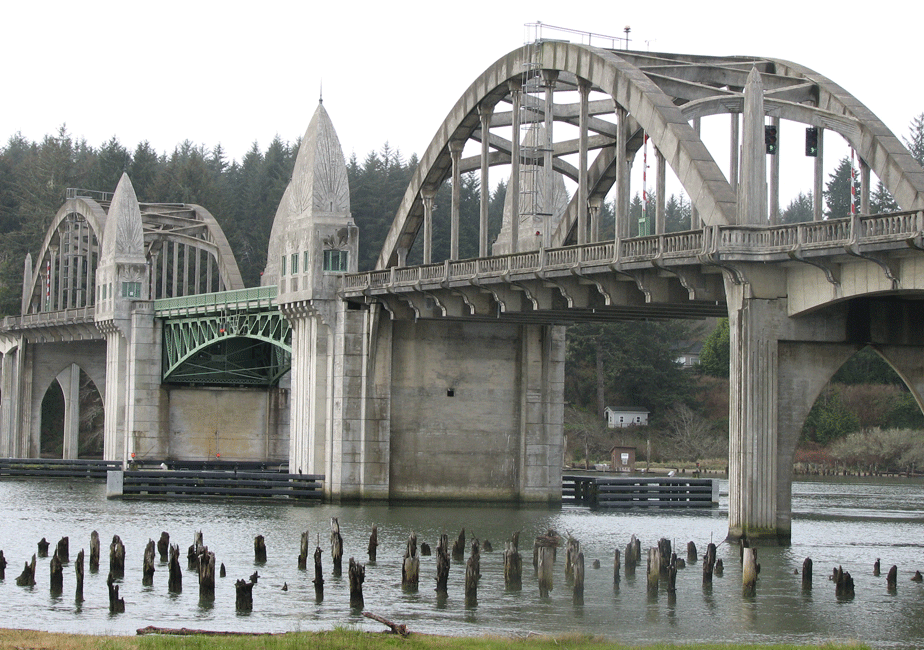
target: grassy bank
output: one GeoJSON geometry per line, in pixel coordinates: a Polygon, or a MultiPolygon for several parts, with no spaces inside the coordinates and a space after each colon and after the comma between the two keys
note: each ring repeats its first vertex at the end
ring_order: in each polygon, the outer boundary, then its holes
{"type": "Polygon", "coordinates": [[[315,633],[293,633],[273,635],[226,636],[103,636],[53,633],[24,630],[0,630],[0,649],[111,650],[153,650],[192,649],[213,650],[388,650],[395,647],[404,650],[499,650],[503,649],[530,650],[594,650],[613,649],[650,650],[682,647],[693,650],[746,649],[764,650],[829,649],[849,648],[853,650],[868,647],[857,644],[830,644],[815,646],[771,645],[678,645],[624,646],[595,637],[575,636],[554,637],[530,636],[523,638],[475,637],[450,637],[423,635],[412,635],[407,638],[389,634],[375,634],[343,630],[315,633]]]}

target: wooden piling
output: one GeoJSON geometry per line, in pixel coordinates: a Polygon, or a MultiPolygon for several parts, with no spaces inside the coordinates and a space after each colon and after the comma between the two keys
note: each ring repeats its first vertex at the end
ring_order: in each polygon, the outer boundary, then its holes
{"type": "Polygon", "coordinates": [[[538,551],[538,572],[540,597],[546,598],[553,589],[554,585],[554,562],[555,548],[547,537],[537,537],[538,551]]]}
{"type": "Polygon", "coordinates": [[[648,552],[647,565],[647,589],[649,596],[656,596],[658,592],[661,569],[661,557],[659,547],[651,547],[648,552]]]}
{"type": "Polygon", "coordinates": [[[504,560],[504,567],[505,589],[512,591],[520,591],[522,588],[522,558],[518,551],[519,530],[513,534],[513,536],[505,543],[504,560]]]}
{"type": "Polygon", "coordinates": [[[98,532],[94,530],[91,532],[90,543],[89,566],[90,573],[94,573],[99,570],[100,552],[101,545],[100,544],[100,540],[98,532]]]}
{"type": "Polygon", "coordinates": [[[50,590],[53,595],[60,595],[63,589],[63,566],[56,552],[52,555],[50,563],[50,590]]]}
{"type": "Polygon", "coordinates": [[[803,590],[811,590],[812,586],[812,579],[813,563],[811,558],[806,558],[803,563],[802,570],[802,586],[803,590]]]}
{"type": "Polygon", "coordinates": [[[447,586],[450,563],[450,559],[448,545],[448,535],[442,534],[439,539],[437,550],[436,575],[436,590],[438,596],[447,596],[447,586]]]}
{"type": "Polygon", "coordinates": [[[668,565],[666,571],[666,579],[667,583],[666,587],[669,597],[672,598],[676,592],[676,579],[678,567],[678,562],[683,562],[683,560],[677,558],[675,553],[672,553],[671,560],[668,565]]]}
{"type": "Polygon", "coordinates": [[[114,583],[116,578],[112,570],[110,571],[107,579],[107,583],[109,599],[109,609],[110,613],[124,613],[125,609],[124,599],[119,597],[119,586],[114,583]]]}
{"type": "Polygon", "coordinates": [[[37,543],[37,553],[38,557],[47,557],[50,544],[44,537],[37,543]]]}
{"type": "Polygon", "coordinates": [[[481,552],[493,552],[493,547],[490,541],[486,539],[481,543],[481,552]]]}
{"type": "Polygon", "coordinates": [[[460,562],[464,560],[465,546],[465,529],[462,528],[452,548],[452,560],[456,562],[460,562]]]}
{"type": "Polygon", "coordinates": [[[852,578],[848,572],[843,571],[842,567],[838,566],[834,571],[835,593],[837,598],[842,599],[849,599],[853,598],[855,594],[854,589],[854,584],[852,578]]]}
{"type": "Polygon", "coordinates": [[[758,571],[758,567],[756,559],[756,549],[746,546],[742,546],[742,582],[743,594],[746,596],[753,596],[756,592],[756,584],[758,571]]]}
{"type": "Polygon", "coordinates": [[[574,565],[578,555],[581,551],[580,546],[580,542],[569,534],[567,540],[565,556],[565,584],[572,587],[574,583],[574,565]]]}
{"type": "Polygon", "coordinates": [[[190,571],[198,571],[198,555],[196,544],[194,543],[188,547],[187,554],[187,569],[190,571]]]}
{"type": "Polygon", "coordinates": [[[420,542],[420,556],[431,556],[432,554],[431,548],[429,544],[425,542],[420,542]]]}
{"type": "Polygon", "coordinates": [[[0,580],[5,579],[5,569],[7,565],[7,561],[5,557],[2,550],[0,550],[0,580]]]}
{"type": "Polygon", "coordinates": [[[307,562],[309,543],[309,531],[305,530],[301,535],[300,544],[300,552],[297,561],[297,566],[299,570],[307,570],[307,562]]]}
{"type": "Polygon", "coordinates": [[[696,563],[698,560],[698,554],[696,545],[693,541],[689,541],[687,545],[687,557],[686,559],[687,563],[692,564],[696,563]]]}
{"type": "Polygon", "coordinates": [[[203,551],[200,555],[198,566],[198,573],[200,598],[210,599],[214,599],[215,585],[215,554],[207,549],[207,547],[203,547],[203,551]]]}
{"type": "Polygon", "coordinates": [[[145,586],[151,586],[153,583],[153,577],[155,570],[155,543],[153,540],[149,539],[144,551],[142,585],[145,586]]]}
{"type": "Polygon", "coordinates": [[[264,537],[261,535],[257,535],[254,540],[254,551],[255,563],[262,564],[267,561],[267,552],[264,537]]]}
{"type": "Polygon", "coordinates": [[[466,564],[465,581],[465,599],[466,607],[473,607],[477,606],[477,593],[478,583],[481,577],[480,570],[480,554],[479,541],[474,537],[471,542],[470,554],[466,564]]]}
{"type": "Polygon", "coordinates": [[[169,543],[170,537],[168,532],[164,531],[163,530],[157,543],[157,548],[159,556],[161,562],[167,562],[169,558],[169,543]]]}
{"type": "Polygon", "coordinates": [[[723,560],[720,558],[716,560],[714,571],[714,575],[717,577],[723,577],[724,567],[723,560]]]}
{"type": "Polygon", "coordinates": [[[76,586],[75,591],[75,599],[77,603],[81,603],[84,599],[83,595],[84,575],[84,562],[85,554],[82,548],[76,556],[75,565],[76,586]]]}
{"type": "Polygon", "coordinates": [[[672,555],[672,545],[670,540],[666,538],[661,538],[658,542],[658,546],[660,562],[659,572],[662,576],[666,576],[669,564],[670,564],[672,555]]]}
{"type": "Polygon", "coordinates": [[[707,550],[704,556],[703,567],[703,585],[711,584],[715,567],[717,547],[714,543],[710,543],[707,547],[707,550]]]}
{"type": "Polygon", "coordinates": [[[887,588],[891,591],[896,590],[897,586],[897,565],[892,565],[887,575],[887,588]]]}
{"type": "Polygon", "coordinates": [[[318,543],[313,555],[314,563],[314,574],[315,576],[313,581],[317,602],[321,602],[323,600],[324,590],[324,580],[322,570],[322,565],[321,561],[322,551],[319,542],[319,535],[318,537],[318,543]]]}
{"type": "Polygon", "coordinates": [[[880,562],[880,558],[877,558],[874,563],[873,568],[873,576],[876,577],[880,576],[880,570],[881,565],[880,562]]]}
{"type": "Polygon", "coordinates": [[[33,554],[31,562],[26,562],[24,566],[24,570],[16,580],[16,584],[19,586],[28,586],[30,587],[35,585],[36,558],[36,554],[33,554]]]}
{"type": "Polygon", "coordinates": [[[169,548],[168,575],[168,591],[172,593],[180,593],[182,590],[182,573],[179,562],[179,546],[176,544],[171,544],[169,548]]]}
{"type": "Polygon", "coordinates": [[[613,581],[614,587],[618,589],[620,582],[620,568],[621,562],[620,551],[617,547],[614,552],[613,577],[613,581]]]}
{"type": "Polygon", "coordinates": [[[413,531],[408,538],[402,566],[402,588],[417,592],[419,579],[419,569],[420,561],[417,549],[417,536],[413,531]]]}
{"type": "Polygon", "coordinates": [[[60,539],[56,547],[55,554],[61,564],[65,564],[69,563],[69,538],[66,536],[60,539]]]}
{"type": "Polygon", "coordinates": [[[373,523],[372,529],[369,540],[368,547],[368,555],[370,563],[376,563],[378,542],[377,537],[377,525],[373,523]]]}
{"type": "Polygon", "coordinates": [[[573,604],[578,605],[583,605],[584,601],[584,574],[585,570],[584,561],[584,554],[579,550],[574,559],[573,572],[573,604]]]}
{"type": "Polygon", "coordinates": [[[362,586],[365,575],[365,569],[364,565],[357,563],[352,556],[349,560],[349,573],[350,607],[356,609],[362,609],[364,605],[362,586]]]}
{"type": "Polygon", "coordinates": [[[332,569],[333,576],[340,576],[342,571],[343,541],[340,532],[338,519],[334,517],[331,520],[331,530],[330,537],[333,569],[332,569]]]}
{"type": "Polygon", "coordinates": [[[236,595],[235,604],[235,608],[237,612],[251,612],[253,608],[253,597],[252,592],[254,583],[240,579],[235,582],[236,595]]]}
{"type": "Polygon", "coordinates": [[[124,576],[125,547],[118,535],[114,535],[110,547],[110,572],[114,575],[116,579],[120,578],[124,576]]]}
{"type": "Polygon", "coordinates": [[[222,578],[226,577],[226,570],[225,566],[222,562],[220,565],[219,572],[219,577],[222,578]]]}

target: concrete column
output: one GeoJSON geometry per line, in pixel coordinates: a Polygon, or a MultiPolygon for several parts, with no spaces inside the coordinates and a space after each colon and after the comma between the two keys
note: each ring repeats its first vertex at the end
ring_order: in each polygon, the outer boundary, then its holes
{"type": "Polygon", "coordinates": [[[551,222],[554,199],[553,143],[554,109],[554,90],[558,75],[558,71],[550,70],[542,70],[542,85],[545,90],[544,115],[544,121],[546,141],[543,146],[543,235],[542,240],[543,246],[547,248],[551,245],[551,222]]]}
{"type": "Polygon", "coordinates": [[[659,149],[655,149],[657,169],[656,184],[656,204],[655,227],[654,234],[666,234],[666,161],[659,149]]]}
{"type": "Polygon", "coordinates": [[[127,421],[129,425],[129,453],[135,452],[137,458],[157,459],[167,457],[169,453],[169,429],[165,408],[165,393],[161,387],[162,355],[162,325],[154,319],[153,305],[152,301],[137,301],[132,304],[132,334],[129,350],[130,391],[126,401],[127,421]]]}
{"type": "MultiPolygon", "coordinates": [[[[479,116],[481,127],[481,160],[480,183],[481,187],[480,198],[479,243],[479,257],[485,257],[489,255],[488,232],[489,211],[490,203],[490,194],[491,190],[489,180],[490,124],[494,106],[489,107],[479,104],[479,116]]],[[[398,266],[404,266],[403,262],[398,266]]]]}
{"type": "Polygon", "coordinates": [[[740,118],[738,113],[730,113],[730,158],[729,181],[733,192],[737,192],[738,188],[739,170],[740,142],[740,118]]]}
{"type": "Polygon", "coordinates": [[[510,253],[518,252],[520,209],[520,170],[521,166],[520,143],[520,112],[522,95],[521,91],[522,85],[519,79],[509,80],[508,84],[512,99],[511,170],[510,182],[507,190],[510,195],[511,204],[511,238],[510,253]]]}
{"type": "MultiPolygon", "coordinates": [[[[780,168],[780,155],[778,150],[776,155],[769,155],[770,165],[769,209],[769,217],[770,225],[778,225],[780,216],[779,188],[780,168]]],[[[777,132],[778,144],[781,136],[779,117],[771,117],[771,124],[776,127],[777,132]]]]}
{"type": "Polygon", "coordinates": [[[824,172],[823,143],[824,129],[818,126],[817,141],[818,147],[817,154],[814,165],[813,205],[813,221],[823,221],[823,192],[824,172]]]}
{"type": "Polygon", "coordinates": [[[6,457],[13,457],[17,456],[16,445],[18,434],[17,419],[16,415],[18,403],[19,388],[18,383],[18,364],[19,350],[17,346],[9,350],[2,355],[2,368],[0,368],[0,454],[6,457]]]}
{"type": "Polygon", "coordinates": [[[422,191],[421,193],[424,209],[423,238],[423,264],[430,264],[432,259],[432,215],[434,204],[435,192],[429,191],[422,191]]]}
{"type": "Polygon", "coordinates": [[[580,245],[588,242],[587,224],[588,174],[588,102],[591,86],[590,82],[578,77],[578,89],[580,97],[579,132],[578,190],[577,203],[577,222],[578,228],[577,243],[580,245]]]}
{"type": "Polygon", "coordinates": [[[127,387],[127,368],[128,342],[120,330],[110,323],[104,330],[106,342],[106,384],[104,402],[104,459],[124,461],[127,451],[125,447],[125,410],[127,387]]]}
{"type": "MultiPolygon", "coordinates": [[[[695,205],[695,197],[691,196],[690,198],[691,202],[691,229],[697,229],[702,227],[698,211],[695,205]]],[[[693,119],[693,129],[698,138],[701,134],[701,118],[697,117],[693,119]]]]}
{"type": "Polygon", "coordinates": [[[450,228],[450,260],[459,260],[459,220],[461,197],[461,177],[460,164],[462,151],[464,147],[464,142],[454,140],[449,143],[452,165],[451,209],[450,228]]]}
{"type": "Polygon", "coordinates": [[[870,215],[870,168],[866,161],[860,158],[860,206],[860,214],[865,215],[870,215]]]}
{"type": "Polygon", "coordinates": [[[755,66],[749,74],[744,94],[743,144],[741,162],[741,174],[738,195],[738,225],[765,225],[767,221],[766,178],[766,158],[764,136],[763,90],[760,75],[755,66]]]}
{"type": "Polygon", "coordinates": [[[599,199],[588,200],[588,214],[590,226],[590,242],[596,242],[600,241],[599,215],[601,206],[601,200],[599,199]]]}
{"type": "Polygon", "coordinates": [[[57,375],[57,381],[61,388],[64,398],[63,459],[78,459],[79,441],[80,401],[79,395],[80,369],[76,364],[72,364],[57,375]]]}
{"type": "Polygon", "coordinates": [[[616,179],[617,191],[614,211],[616,239],[623,239],[628,238],[629,228],[629,167],[627,149],[628,138],[627,111],[617,106],[616,111],[617,120],[616,179]]]}
{"type": "Polygon", "coordinates": [[[407,248],[399,247],[397,250],[397,267],[406,267],[406,260],[408,251],[407,248]]]}

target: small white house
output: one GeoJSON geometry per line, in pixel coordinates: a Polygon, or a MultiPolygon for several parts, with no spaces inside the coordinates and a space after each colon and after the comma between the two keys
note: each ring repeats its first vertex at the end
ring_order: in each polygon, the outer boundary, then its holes
{"type": "Polygon", "coordinates": [[[606,407],[605,414],[609,428],[621,428],[635,425],[640,426],[647,425],[648,421],[649,411],[643,407],[625,406],[617,406],[613,407],[606,407]]]}

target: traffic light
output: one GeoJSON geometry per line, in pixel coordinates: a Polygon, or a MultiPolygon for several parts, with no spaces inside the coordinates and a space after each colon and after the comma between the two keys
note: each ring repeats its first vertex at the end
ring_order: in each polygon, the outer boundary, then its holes
{"type": "Polygon", "coordinates": [[[805,146],[805,155],[809,157],[817,157],[818,153],[818,131],[817,127],[806,127],[805,146]]]}
{"type": "Polygon", "coordinates": [[[777,152],[778,147],[777,132],[777,127],[773,125],[765,125],[765,137],[766,153],[774,156],[777,152]]]}

